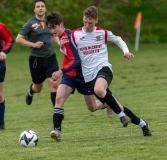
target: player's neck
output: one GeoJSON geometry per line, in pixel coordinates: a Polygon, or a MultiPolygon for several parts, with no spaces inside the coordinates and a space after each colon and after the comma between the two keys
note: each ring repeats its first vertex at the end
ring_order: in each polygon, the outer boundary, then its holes
{"type": "Polygon", "coordinates": [[[91,30],[86,30],[84,26],[83,25],[83,30],[86,32],[93,32],[95,30],[96,26],[93,26],[95,27],[91,30]]]}
{"type": "Polygon", "coordinates": [[[37,15],[34,16],[39,20],[43,21],[45,19],[45,15],[41,16],[37,15]]]}

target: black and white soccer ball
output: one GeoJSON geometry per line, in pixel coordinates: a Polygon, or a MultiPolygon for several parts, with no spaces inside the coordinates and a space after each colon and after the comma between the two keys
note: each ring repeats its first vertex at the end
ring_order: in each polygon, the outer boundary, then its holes
{"type": "Polygon", "coordinates": [[[33,147],[37,145],[38,141],[38,136],[37,135],[34,131],[30,130],[27,130],[23,131],[20,135],[19,142],[21,146],[26,147],[33,147]]]}

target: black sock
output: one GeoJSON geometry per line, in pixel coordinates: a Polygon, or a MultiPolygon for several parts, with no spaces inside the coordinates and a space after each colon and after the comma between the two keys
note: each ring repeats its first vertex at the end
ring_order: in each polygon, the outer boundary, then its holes
{"type": "Polygon", "coordinates": [[[103,98],[104,100],[108,105],[109,106],[110,106],[113,111],[117,114],[118,114],[122,111],[121,110],[117,102],[110,92],[107,92],[105,97],[103,98]]]}
{"type": "Polygon", "coordinates": [[[62,120],[64,116],[64,109],[58,108],[54,108],[53,121],[54,129],[59,129],[57,130],[61,131],[61,126],[62,120]]]}
{"type": "Polygon", "coordinates": [[[132,111],[125,107],[124,108],[124,113],[129,117],[130,117],[132,123],[136,125],[139,125],[140,121],[140,118],[135,115],[132,111]]]}
{"type": "Polygon", "coordinates": [[[102,110],[108,108],[103,104],[101,108],[102,110]]]}
{"type": "Polygon", "coordinates": [[[32,89],[32,85],[34,84],[31,84],[30,87],[30,93],[31,95],[35,93],[32,89]]]}
{"type": "Polygon", "coordinates": [[[54,108],[55,105],[56,97],[56,92],[51,92],[51,96],[50,94],[51,98],[51,100],[54,108]]]}

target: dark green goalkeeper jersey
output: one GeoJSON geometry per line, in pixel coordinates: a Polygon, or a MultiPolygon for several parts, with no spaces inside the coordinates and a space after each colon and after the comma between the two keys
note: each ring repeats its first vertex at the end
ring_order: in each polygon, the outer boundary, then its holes
{"type": "Polygon", "coordinates": [[[20,34],[27,37],[30,42],[35,42],[42,41],[44,44],[45,45],[40,48],[30,48],[30,56],[34,56],[46,58],[47,57],[49,57],[54,54],[54,49],[52,41],[52,34],[48,27],[46,26],[45,21],[38,20],[35,16],[33,17],[26,22],[28,23],[24,24],[24,25],[19,33],[20,34]]]}

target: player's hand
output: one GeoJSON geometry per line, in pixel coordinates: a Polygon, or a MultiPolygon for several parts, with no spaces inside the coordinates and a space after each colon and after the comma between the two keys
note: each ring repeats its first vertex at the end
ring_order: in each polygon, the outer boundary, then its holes
{"type": "Polygon", "coordinates": [[[2,61],[6,60],[7,56],[4,52],[0,52],[0,61],[2,61]]]}
{"type": "Polygon", "coordinates": [[[33,44],[33,48],[40,48],[45,45],[44,44],[44,43],[40,41],[37,42],[33,44]]]}
{"type": "Polygon", "coordinates": [[[62,71],[60,69],[59,71],[53,72],[52,77],[53,80],[56,81],[57,81],[62,74],[62,71]]]}
{"type": "Polygon", "coordinates": [[[134,57],[134,55],[132,53],[128,52],[124,54],[124,57],[128,59],[130,59],[134,57]]]}
{"type": "Polygon", "coordinates": [[[67,36],[62,36],[62,38],[60,40],[60,47],[63,51],[65,48],[64,44],[65,44],[69,42],[69,41],[67,36]]]}

